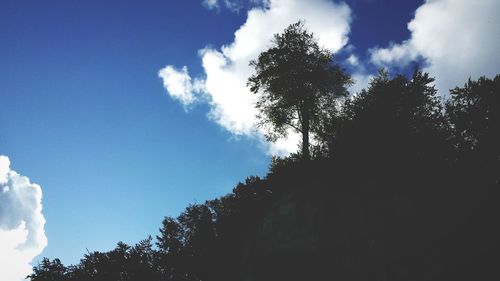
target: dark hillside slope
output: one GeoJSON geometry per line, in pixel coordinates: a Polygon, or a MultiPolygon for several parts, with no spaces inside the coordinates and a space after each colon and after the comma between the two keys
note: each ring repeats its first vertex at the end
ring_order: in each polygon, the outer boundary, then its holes
{"type": "Polygon", "coordinates": [[[500,229],[498,222],[500,212],[498,201],[498,186],[483,187],[475,186],[473,192],[453,190],[437,185],[412,190],[411,178],[423,178],[420,174],[408,175],[407,180],[395,184],[391,178],[367,179],[350,177],[348,171],[332,170],[329,174],[327,169],[321,172],[314,168],[315,184],[302,183],[298,180],[291,180],[289,184],[297,184],[294,191],[285,193],[271,206],[258,225],[253,244],[246,257],[248,269],[244,280],[498,280],[499,246],[500,229]],[[442,190],[430,194],[429,190],[442,190]]]}

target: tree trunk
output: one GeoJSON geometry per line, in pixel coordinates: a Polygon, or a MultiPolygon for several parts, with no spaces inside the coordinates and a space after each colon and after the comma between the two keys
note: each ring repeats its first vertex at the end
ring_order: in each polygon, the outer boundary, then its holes
{"type": "Polygon", "coordinates": [[[301,124],[302,138],[302,158],[305,162],[306,161],[310,160],[309,143],[310,121],[310,116],[309,101],[306,97],[300,107],[301,124]]]}
{"type": "Polygon", "coordinates": [[[309,122],[309,118],[308,114],[304,114],[303,116],[302,133],[302,156],[303,160],[307,161],[310,160],[309,143],[309,126],[310,126],[309,122]]]}

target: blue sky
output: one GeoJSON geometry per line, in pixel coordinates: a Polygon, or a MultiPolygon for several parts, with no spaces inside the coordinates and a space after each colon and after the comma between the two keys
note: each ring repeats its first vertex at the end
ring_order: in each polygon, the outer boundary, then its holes
{"type": "MultiPolygon", "coordinates": [[[[0,154],[9,156],[11,169],[27,176],[43,190],[43,212],[48,245],[39,256],[58,257],[65,263],[76,263],[87,250],[109,250],[119,241],[133,243],[156,233],[164,216],[175,216],[190,203],[200,202],[228,193],[236,183],[249,175],[265,175],[272,150],[251,127],[252,122],[230,114],[223,96],[214,86],[221,78],[209,59],[222,55],[224,62],[237,66],[240,62],[219,48],[233,44],[235,31],[252,18],[246,14],[251,9],[262,12],[261,18],[273,27],[272,9],[278,9],[285,0],[274,0],[268,5],[238,0],[228,8],[224,1],[180,0],[119,1],[69,0],[1,0],[0,7],[0,154]],[[168,85],[181,86],[180,92],[194,99],[186,104],[168,85]],[[158,72],[171,65],[171,75],[159,77],[158,72]],[[201,82],[202,90],[195,90],[195,80],[201,82]]],[[[448,36],[456,27],[491,41],[492,48],[473,52],[473,58],[480,63],[471,66],[467,56],[453,59],[470,66],[471,72],[457,70],[457,75],[436,82],[442,93],[456,81],[464,82],[468,76],[491,75],[499,69],[498,40],[489,34],[476,33],[482,21],[464,27],[453,24],[455,16],[436,29],[438,40],[431,44],[425,42],[427,26],[436,21],[435,13],[457,12],[469,11],[472,16],[483,15],[485,26],[496,26],[497,19],[490,18],[484,11],[498,10],[496,2],[484,0],[485,7],[474,5],[475,14],[465,1],[440,0],[441,7],[421,1],[373,0],[332,1],[315,0],[307,1],[312,14],[323,6],[332,11],[324,17],[338,20],[318,31],[319,36],[331,28],[333,36],[346,40],[331,45],[340,63],[351,71],[361,88],[378,67],[409,66],[418,61],[435,75],[449,72],[451,59],[441,51],[454,44],[448,36]],[[336,24],[347,28],[336,30],[336,24]],[[413,21],[412,29],[407,24],[413,21]]],[[[303,16],[291,9],[280,22],[292,23],[303,16]]],[[[462,44],[458,51],[470,50],[470,46],[462,44]]],[[[476,18],[464,18],[466,24],[476,18]]],[[[247,29],[259,27],[249,23],[247,29]]],[[[315,21],[306,19],[306,26],[315,21]]]]}

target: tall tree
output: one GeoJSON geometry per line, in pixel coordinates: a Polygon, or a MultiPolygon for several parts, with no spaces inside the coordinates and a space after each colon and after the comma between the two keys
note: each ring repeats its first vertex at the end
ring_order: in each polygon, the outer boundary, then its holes
{"type": "Polygon", "coordinates": [[[310,158],[309,143],[310,132],[314,133],[320,121],[329,115],[335,107],[335,98],[339,96],[345,96],[347,92],[346,88],[351,82],[350,77],[338,65],[333,63],[333,57],[330,51],[320,46],[312,33],[308,32],[304,27],[304,23],[300,21],[291,25],[281,34],[274,35],[273,46],[259,55],[258,59],[249,63],[255,70],[255,74],[248,79],[248,85],[253,93],[260,95],[257,104],[259,125],[267,131],[266,137],[270,141],[275,141],[281,137],[286,137],[289,129],[302,134],[302,156],[305,160],[310,158]]]}

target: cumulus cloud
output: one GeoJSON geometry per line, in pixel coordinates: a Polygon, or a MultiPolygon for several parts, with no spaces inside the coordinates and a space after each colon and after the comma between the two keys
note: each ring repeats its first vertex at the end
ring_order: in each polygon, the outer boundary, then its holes
{"type": "Polygon", "coordinates": [[[16,281],[23,280],[27,275],[31,273],[32,268],[31,263],[33,258],[40,254],[47,244],[47,240],[44,230],[45,220],[42,214],[42,191],[39,185],[30,182],[28,178],[10,169],[10,161],[8,157],[0,155],[0,268],[0,275],[2,280],[11,281],[16,281]]]}
{"type": "Polygon", "coordinates": [[[500,1],[494,0],[479,0],[475,1],[463,0],[428,0],[417,9],[414,17],[408,25],[411,35],[409,39],[398,44],[392,44],[386,48],[376,48],[371,51],[371,61],[378,65],[387,66],[408,63],[419,57],[425,59],[427,64],[424,70],[436,77],[436,85],[441,94],[445,94],[449,89],[462,84],[470,77],[475,79],[482,75],[493,76],[498,73],[500,64],[500,53],[497,48],[500,44],[500,37],[497,30],[500,25],[498,14],[500,10],[500,1]]]}
{"type": "Polygon", "coordinates": [[[411,46],[411,42],[406,41],[401,44],[395,44],[392,42],[388,48],[375,48],[370,50],[371,54],[371,61],[378,65],[388,65],[397,63],[405,65],[414,60],[418,57],[417,51],[411,46]]]}
{"type": "MultiPolygon", "coordinates": [[[[262,137],[262,132],[256,128],[256,111],[254,107],[256,96],[252,94],[246,86],[247,79],[253,73],[253,69],[249,66],[249,62],[257,58],[259,54],[270,47],[272,36],[283,31],[290,24],[304,19],[308,29],[313,32],[318,39],[320,45],[335,53],[347,44],[350,29],[351,9],[344,3],[336,3],[329,0],[271,0],[265,1],[265,6],[255,7],[248,11],[246,22],[235,32],[234,41],[217,49],[208,47],[200,51],[203,69],[205,73],[204,90],[211,108],[209,117],[220,125],[234,134],[258,137],[262,137]]],[[[289,138],[276,143],[269,147],[269,153],[280,154],[296,151],[298,136],[294,134],[290,134],[289,138]]],[[[163,77],[165,85],[171,83],[163,77]]],[[[173,66],[168,66],[161,71],[173,66]]],[[[207,1],[215,3],[219,1],[207,1]]],[[[181,74],[187,74],[187,70],[181,74]]],[[[189,86],[182,89],[190,89],[189,86]]]]}
{"type": "Polygon", "coordinates": [[[158,74],[160,78],[162,78],[164,87],[172,98],[179,101],[186,107],[187,107],[199,99],[199,94],[203,92],[204,85],[203,81],[196,79],[193,82],[189,74],[186,65],[181,69],[177,69],[174,67],[169,65],[164,68],[160,70],[158,74]]]}

